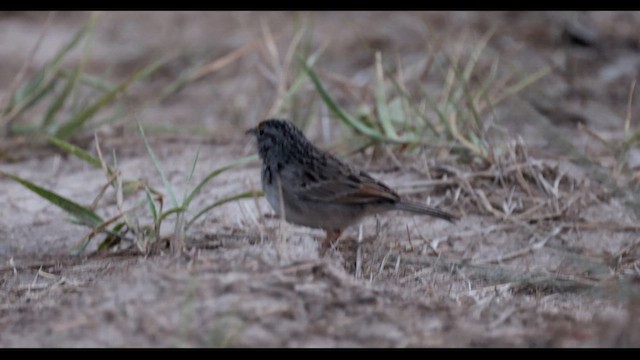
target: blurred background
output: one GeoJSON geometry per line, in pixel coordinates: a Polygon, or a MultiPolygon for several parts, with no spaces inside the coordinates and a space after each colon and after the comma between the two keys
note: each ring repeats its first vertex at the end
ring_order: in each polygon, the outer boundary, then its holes
{"type": "Polygon", "coordinates": [[[640,339],[637,278],[640,255],[637,220],[640,209],[640,132],[637,81],[640,64],[640,12],[97,12],[0,12],[0,264],[0,346],[638,346],[640,339]],[[457,227],[395,215],[364,221],[364,235],[352,228],[340,248],[338,265],[317,259],[313,231],[296,229],[283,250],[276,247],[278,225],[263,215],[270,209],[261,198],[254,140],[243,135],[248,128],[270,117],[287,118],[303,129],[314,143],[370,171],[405,195],[464,215],[457,227]],[[188,248],[186,259],[164,255],[188,248]]]}
{"type": "MultiPolygon", "coordinates": [[[[348,104],[350,112],[369,117],[375,109],[376,52],[387,75],[402,73],[402,84],[414,102],[424,101],[425,93],[444,108],[442,93],[453,64],[459,64],[473,91],[483,90],[489,97],[519,83],[532,103],[557,126],[587,121],[600,128],[613,127],[616,118],[625,118],[631,82],[637,73],[637,12],[576,13],[572,12],[252,12],[108,12],[92,14],[87,12],[2,12],[0,26],[2,47],[0,77],[4,114],[2,121],[4,133],[56,132],[88,106],[129,78],[136,76],[76,127],[93,129],[130,123],[131,111],[138,112],[143,123],[195,132],[205,128],[214,136],[229,137],[233,126],[244,126],[269,116],[282,116],[301,123],[330,116],[301,67],[301,60],[311,62],[337,103],[348,104]],[[47,67],[41,83],[29,90],[23,87],[47,67]],[[57,100],[61,103],[52,112],[52,103],[57,100]]],[[[491,105],[495,121],[508,117],[509,126],[525,127],[530,117],[518,107],[518,119],[502,113],[508,106],[491,105]]],[[[389,103],[399,92],[388,83],[389,103]]],[[[512,101],[511,92],[502,96],[512,101]]],[[[481,118],[491,117],[481,110],[481,118]]]]}

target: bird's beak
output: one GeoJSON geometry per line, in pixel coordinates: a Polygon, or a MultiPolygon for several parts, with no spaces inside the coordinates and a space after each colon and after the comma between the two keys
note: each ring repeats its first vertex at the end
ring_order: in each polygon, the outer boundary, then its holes
{"type": "Polygon", "coordinates": [[[254,137],[257,133],[256,127],[252,127],[254,128],[250,128],[249,130],[245,131],[245,135],[254,135],[254,137]]]}

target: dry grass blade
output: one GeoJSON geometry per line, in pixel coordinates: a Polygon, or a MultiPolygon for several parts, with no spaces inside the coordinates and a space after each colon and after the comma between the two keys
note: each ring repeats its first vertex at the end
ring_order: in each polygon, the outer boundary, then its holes
{"type": "Polygon", "coordinates": [[[361,279],[362,277],[362,249],[363,231],[363,227],[362,223],[359,227],[357,241],[356,261],[355,268],[356,268],[355,273],[355,278],[357,279],[361,279]]]}
{"type": "MultiPolygon", "coordinates": [[[[181,90],[183,88],[189,83],[196,81],[227,66],[256,50],[264,45],[264,40],[260,39],[254,41],[239,48],[207,64],[192,70],[187,74],[179,79],[174,83],[169,85],[162,90],[156,100],[161,101],[181,90]]],[[[275,35],[275,39],[278,39],[284,34],[282,33],[275,35]]]]}
{"type": "MultiPolygon", "coordinates": [[[[298,47],[303,37],[304,33],[301,29],[295,33],[283,60],[283,64],[277,68],[278,79],[276,86],[276,93],[274,102],[267,113],[268,113],[270,117],[274,116],[282,106],[286,96],[289,93],[286,88],[287,82],[286,76],[290,71],[292,61],[298,47]]],[[[267,42],[269,51],[271,54],[271,43],[276,43],[266,25],[263,28],[263,33],[265,33],[265,41],[267,42]]],[[[277,52],[275,58],[273,58],[274,68],[278,63],[277,52]]]]}
{"type": "Polygon", "coordinates": [[[608,140],[593,130],[589,127],[581,123],[578,123],[578,129],[583,132],[592,137],[596,140],[600,142],[608,148],[609,150],[614,151],[614,145],[608,140]]]}
{"type": "Polygon", "coordinates": [[[493,207],[491,203],[488,199],[485,193],[482,189],[476,189],[475,193],[477,194],[480,201],[480,202],[486,211],[490,213],[497,218],[501,219],[505,219],[507,217],[504,213],[497,210],[493,207]]]}
{"type": "Polygon", "coordinates": [[[459,132],[457,124],[457,117],[456,113],[452,113],[448,118],[448,127],[452,136],[455,139],[466,148],[474,154],[486,160],[487,160],[483,150],[478,147],[463,136],[459,132]]]}
{"type": "Polygon", "coordinates": [[[167,56],[134,73],[130,77],[119,84],[116,88],[109,92],[108,92],[78,114],[73,117],[56,132],[56,137],[63,139],[66,139],[70,137],[77,131],[101,109],[114,100],[117,96],[121,94],[132,84],[148,76],[160,68],[176,55],[171,56],[167,56]]]}
{"type": "Polygon", "coordinates": [[[523,249],[512,252],[499,256],[495,258],[486,259],[472,260],[472,264],[479,265],[487,264],[492,263],[500,263],[533,253],[539,250],[545,246],[548,241],[549,241],[559,234],[562,228],[556,226],[550,234],[543,239],[538,242],[531,245],[523,249]]]}
{"type": "Polygon", "coordinates": [[[633,79],[630,86],[629,96],[627,104],[627,113],[625,119],[624,128],[624,132],[627,133],[629,132],[632,114],[632,106],[636,83],[636,79],[633,79]]]}
{"type": "MultiPolygon", "coordinates": [[[[631,84],[627,106],[627,113],[625,118],[624,129],[625,137],[627,138],[623,144],[620,150],[620,154],[617,158],[622,158],[628,152],[631,147],[640,137],[640,127],[634,133],[629,136],[630,126],[632,115],[632,106],[636,83],[636,79],[634,79],[631,84]]],[[[621,160],[624,161],[627,159],[621,160]]]]}
{"type": "MultiPolygon", "coordinates": [[[[200,78],[216,71],[228,65],[250,53],[263,45],[263,40],[257,40],[240,48],[214,61],[209,64],[202,67],[193,80],[196,80],[200,78]]],[[[279,33],[274,36],[274,41],[276,41],[285,34],[283,33],[279,33]]]]}
{"type": "Polygon", "coordinates": [[[101,188],[91,205],[90,208],[94,211],[98,205],[99,201],[101,200],[109,186],[112,186],[114,179],[115,181],[118,176],[120,176],[119,172],[112,172],[110,176],[108,177],[106,182],[101,188]]]}
{"type": "Polygon", "coordinates": [[[504,89],[502,93],[491,100],[491,104],[495,106],[506,99],[511,97],[519,92],[524,89],[533,84],[548,74],[552,72],[553,68],[551,66],[547,66],[524,78],[515,84],[504,89]]]}
{"type": "Polygon", "coordinates": [[[619,224],[611,222],[579,222],[575,223],[568,223],[558,225],[564,228],[570,229],[591,230],[602,230],[604,229],[619,232],[640,232],[640,225],[632,224],[619,224]]]}
{"type": "Polygon", "coordinates": [[[106,230],[107,227],[125,215],[125,213],[120,213],[103,222],[91,230],[71,251],[71,255],[76,255],[82,253],[86,248],[94,236],[106,230]]]}
{"type": "MultiPolygon", "coordinates": [[[[307,75],[304,69],[300,69],[292,84],[287,91],[282,97],[277,98],[272,108],[269,113],[273,115],[278,114],[284,107],[289,106],[296,111],[300,108],[290,105],[296,98],[296,96],[300,94],[300,89],[307,79],[307,75]]],[[[306,58],[306,62],[311,68],[327,48],[330,43],[326,42],[313,53],[306,57],[302,56],[301,58],[306,58]]],[[[303,107],[305,111],[303,116],[292,116],[292,118],[298,119],[302,119],[299,123],[301,128],[305,128],[305,124],[307,123],[312,111],[312,107],[303,107]]],[[[289,66],[288,54],[287,54],[285,66],[289,66]]],[[[291,56],[296,56],[295,51],[291,56]]],[[[293,47],[294,43],[291,44],[293,47]]]]}
{"type": "Polygon", "coordinates": [[[593,289],[595,287],[602,285],[600,281],[583,276],[555,272],[551,274],[544,272],[518,271],[498,265],[481,264],[476,264],[472,263],[467,260],[459,260],[449,259],[443,256],[410,256],[393,253],[388,254],[389,261],[394,262],[400,255],[405,263],[419,265],[425,267],[433,267],[441,271],[459,273],[464,272],[467,277],[499,283],[510,283],[517,284],[519,288],[526,287],[532,287],[547,288],[553,292],[576,292],[593,289]]]}

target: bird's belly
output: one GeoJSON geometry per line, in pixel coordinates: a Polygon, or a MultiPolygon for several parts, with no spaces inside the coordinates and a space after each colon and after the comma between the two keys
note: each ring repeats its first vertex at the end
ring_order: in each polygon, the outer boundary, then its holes
{"type": "Polygon", "coordinates": [[[363,209],[357,205],[353,206],[337,205],[323,202],[295,201],[289,201],[289,196],[284,188],[281,196],[275,187],[268,187],[264,189],[265,197],[278,216],[284,209],[286,221],[295,224],[314,228],[331,229],[343,229],[359,220],[364,213],[363,209]],[[284,207],[282,208],[280,201],[281,197],[284,200],[284,207]]]}

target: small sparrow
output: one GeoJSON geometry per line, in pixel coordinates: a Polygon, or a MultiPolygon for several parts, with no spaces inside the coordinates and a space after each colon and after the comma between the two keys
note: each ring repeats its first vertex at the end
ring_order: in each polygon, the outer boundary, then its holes
{"type": "Polygon", "coordinates": [[[279,217],[283,211],[285,220],[291,223],[314,228],[320,228],[326,230],[326,237],[320,251],[321,256],[334,244],[345,229],[365,216],[393,210],[402,210],[435,217],[453,222],[458,218],[446,212],[417,203],[401,199],[397,193],[365,172],[347,165],[332,155],[315,147],[296,126],[285,120],[271,119],[260,122],[257,127],[250,129],[246,133],[256,136],[259,156],[262,161],[261,177],[263,190],[266,198],[279,217]]]}

